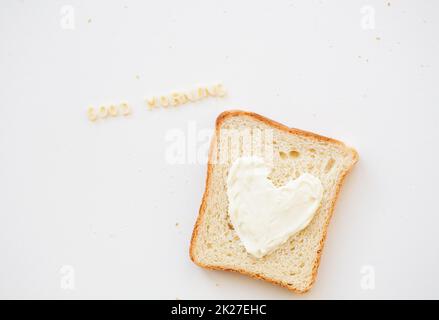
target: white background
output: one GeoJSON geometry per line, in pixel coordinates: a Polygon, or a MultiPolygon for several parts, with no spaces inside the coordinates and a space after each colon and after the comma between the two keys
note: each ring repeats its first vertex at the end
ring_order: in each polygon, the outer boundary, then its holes
{"type": "Polygon", "coordinates": [[[0,6],[0,298],[166,298],[171,299],[210,298],[288,299],[327,298],[439,298],[438,184],[439,48],[439,5],[438,1],[325,1],[58,1],[2,0],[0,6]],[[217,114],[232,107],[254,111],[283,123],[340,139],[358,150],[361,159],[344,185],[329,231],[316,284],[309,293],[301,297],[282,288],[236,274],[201,269],[191,262],[187,251],[203,190],[206,168],[204,164],[170,165],[165,159],[167,132],[176,128],[187,134],[190,120],[200,129],[212,128],[217,114]],[[221,81],[230,93],[227,99],[214,99],[173,109],[148,111],[143,100],[149,96],[190,89],[200,84],[212,84],[221,81]],[[133,107],[134,115],[91,123],[86,116],[87,106],[116,103],[126,101],[133,107]],[[372,266],[375,271],[375,290],[364,290],[361,285],[363,266],[372,266]],[[362,24],[364,6],[371,6],[375,13],[375,29],[363,29],[362,24]],[[63,265],[74,269],[74,290],[62,288],[63,265]],[[65,27],[66,4],[74,13],[74,30],[65,27]]]}

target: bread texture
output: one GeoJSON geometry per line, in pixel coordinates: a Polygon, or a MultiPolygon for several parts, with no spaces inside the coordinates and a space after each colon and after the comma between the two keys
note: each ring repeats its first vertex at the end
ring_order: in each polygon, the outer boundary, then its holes
{"type": "Polygon", "coordinates": [[[358,159],[358,152],[339,141],[312,133],[288,127],[257,114],[244,111],[233,110],[224,112],[218,116],[210,148],[205,191],[193,232],[190,247],[190,256],[193,262],[204,268],[233,271],[248,275],[280,285],[298,293],[303,293],[309,290],[315,281],[329,222],[344,179],[358,159]],[[264,257],[257,259],[246,251],[230,222],[228,213],[227,182],[228,171],[234,160],[244,154],[263,157],[273,168],[269,178],[275,186],[281,186],[290,180],[298,178],[302,173],[309,173],[319,178],[324,188],[324,192],[321,204],[309,225],[301,231],[290,237],[288,241],[264,257]],[[230,138],[230,131],[234,135],[238,135],[242,132],[250,132],[251,137],[268,131],[270,135],[263,135],[260,144],[250,143],[243,138],[233,139],[225,148],[222,142],[230,138]]]}

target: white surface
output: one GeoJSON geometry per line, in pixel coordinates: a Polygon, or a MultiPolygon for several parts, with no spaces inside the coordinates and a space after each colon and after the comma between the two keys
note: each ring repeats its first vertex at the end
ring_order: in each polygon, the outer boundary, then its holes
{"type": "Polygon", "coordinates": [[[439,298],[439,257],[437,192],[439,75],[439,2],[432,1],[367,1],[147,1],[6,1],[0,2],[0,298],[251,298],[439,298]],[[289,125],[337,138],[357,148],[361,160],[345,183],[329,230],[317,281],[309,295],[297,296],[284,289],[235,274],[199,269],[188,257],[189,241],[204,187],[206,166],[199,164],[171,165],[165,161],[165,134],[174,127],[186,131],[190,120],[200,129],[212,127],[217,114],[229,108],[245,108],[289,125]],[[222,80],[230,95],[226,100],[212,100],[171,110],[146,111],[144,97],[222,80]],[[91,124],[84,114],[89,104],[116,103],[125,100],[135,108],[132,117],[91,124]],[[68,4],[74,7],[76,29],[67,30],[60,27],[61,7],[68,4]],[[361,269],[369,264],[375,268],[376,290],[361,289],[361,269]],[[75,269],[75,290],[62,289],[60,269],[67,264],[75,269]],[[363,5],[371,5],[375,10],[376,29],[366,31],[361,27],[363,5]]]}

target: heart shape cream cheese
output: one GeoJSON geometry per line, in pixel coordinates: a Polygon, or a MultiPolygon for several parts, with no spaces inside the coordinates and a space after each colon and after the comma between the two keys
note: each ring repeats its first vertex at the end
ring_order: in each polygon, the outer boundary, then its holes
{"type": "Polygon", "coordinates": [[[305,173],[277,189],[268,178],[270,169],[260,157],[242,157],[235,160],[229,171],[227,182],[227,192],[229,204],[229,214],[231,223],[247,251],[255,257],[260,258],[269,253],[288,240],[291,236],[304,229],[311,221],[321,202],[323,194],[323,187],[320,180],[311,174],[305,173]]]}

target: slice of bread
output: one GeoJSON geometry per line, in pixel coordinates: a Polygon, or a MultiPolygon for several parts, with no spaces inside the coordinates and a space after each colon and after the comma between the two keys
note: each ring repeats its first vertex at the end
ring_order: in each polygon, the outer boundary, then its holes
{"type": "Polygon", "coordinates": [[[336,140],[301,130],[290,128],[254,113],[242,111],[229,111],[221,113],[216,121],[215,133],[211,143],[205,190],[198,216],[193,232],[190,247],[190,257],[198,265],[205,268],[235,271],[278,284],[298,293],[304,293],[310,289],[315,280],[326,235],[326,231],[342,184],[346,175],[359,158],[357,152],[336,140]],[[319,178],[324,188],[324,194],[320,206],[309,225],[305,229],[290,237],[288,241],[264,257],[256,258],[247,252],[233,228],[228,215],[227,180],[229,168],[235,159],[245,154],[263,157],[273,168],[269,178],[275,186],[280,186],[304,173],[309,173],[319,178]],[[252,138],[257,135],[263,137],[258,144],[239,136],[243,132],[249,132],[252,138]],[[260,134],[267,131],[271,134],[260,134]],[[222,144],[227,140],[228,144],[222,144]]]}

